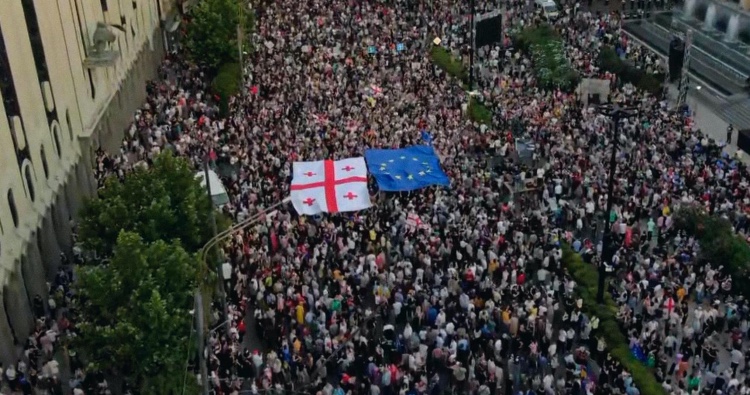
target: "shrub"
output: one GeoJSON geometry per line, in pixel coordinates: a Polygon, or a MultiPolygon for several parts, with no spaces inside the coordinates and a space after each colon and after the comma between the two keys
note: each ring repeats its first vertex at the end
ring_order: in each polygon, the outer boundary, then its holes
{"type": "Polygon", "coordinates": [[[662,89],[662,82],[664,79],[664,75],[659,73],[653,74],[647,72],[634,66],[630,62],[622,60],[612,46],[606,46],[600,52],[597,61],[598,66],[603,70],[610,72],[618,76],[621,81],[625,83],[630,83],[640,89],[655,95],[660,93],[662,89]]]}
{"type": "Polygon", "coordinates": [[[211,85],[213,91],[219,98],[219,105],[222,115],[226,115],[228,113],[229,99],[240,92],[242,81],[241,83],[242,71],[240,65],[236,63],[229,63],[220,67],[218,72],[211,85]]]}
{"type": "Polygon", "coordinates": [[[523,30],[514,37],[514,44],[523,51],[528,51],[532,45],[542,43],[553,40],[559,40],[561,39],[557,31],[552,26],[545,24],[527,28],[523,30]]]}
{"type": "MultiPolygon", "coordinates": [[[[430,51],[430,56],[433,62],[440,68],[450,75],[460,80],[463,84],[468,78],[468,71],[462,62],[456,58],[446,49],[440,46],[433,46],[430,51]]],[[[470,97],[467,109],[467,115],[472,121],[489,125],[492,121],[492,112],[485,106],[474,98],[470,97]]]]}
{"type": "Polygon", "coordinates": [[[554,89],[558,88],[567,91],[573,91],[579,82],[579,76],[576,70],[572,67],[565,54],[565,45],[563,40],[551,26],[545,24],[528,28],[523,30],[515,36],[515,45],[525,52],[530,53],[533,61],[533,65],[539,86],[545,89],[554,89]]]}
{"type": "Polygon", "coordinates": [[[598,59],[598,66],[602,69],[618,75],[624,71],[625,67],[624,63],[618,55],[615,49],[611,46],[606,46],[600,51],[598,59]]]}
{"type": "Polygon", "coordinates": [[[683,230],[688,234],[695,237],[699,243],[700,251],[698,258],[701,262],[708,262],[722,265],[724,273],[732,276],[733,291],[750,297],[750,278],[748,274],[750,259],[750,245],[740,236],[735,233],[731,224],[727,219],[706,213],[699,205],[688,205],[680,208],[674,214],[674,224],[677,229],[683,230]]]}
{"type": "Polygon", "coordinates": [[[642,394],[655,395],[666,395],[664,390],[654,376],[651,370],[633,357],[629,347],[629,342],[622,331],[616,318],[618,307],[609,294],[605,293],[605,302],[602,306],[595,303],[598,283],[598,271],[593,265],[585,263],[580,256],[571,250],[568,246],[563,246],[563,263],[568,272],[576,282],[576,296],[584,301],[583,310],[590,316],[597,316],[601,321],[596,335],[603,337],[607,344],[607,348],[611,355],[621,363],[625,370],[631,374],[635,384],[642,394]]]}

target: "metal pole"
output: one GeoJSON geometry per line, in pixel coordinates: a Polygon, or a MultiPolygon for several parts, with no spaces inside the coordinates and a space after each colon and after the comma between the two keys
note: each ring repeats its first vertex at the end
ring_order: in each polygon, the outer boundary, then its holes
{"type": "Polygon", "coordinates": [[[474,86],[474,63],[475,41],[475,0],[470,0],[470,55],[469,78],[469,91],[473,90],[474,86]]]}
{"type": "Polygon", "coordinates": [[[614,180],[616,169],[616,158],[619,133],[619,125],[620,115],[619,110],[615,109],[611,116],[614,123],[612,135],[612,150],[610,159],[609,170],[608,190],[605,217],[605,223],[604,234],[602,244],[602,258],[599,263],[598,272],[597,303],[603,304],[604,300],[604,291],[606,272],[606,264],[611,262],[614,255],[612,246],[611,229],[611,214],[614,197],[614,180]]]}
{"type": "MultiPolygon", "coordinates": [[[[219,280],[219,287],[220,297],[222,302],[225,319],[228,319],[228,314],[226,298],[226,293],[224,285],[224,281],[222,267],[222,259],[219,248],[215,246],[215,256],[217,268],[217,273],[219,280]]],[[[210,158],[207,154],[204,161],[204,175],[208,196],[208,198],[212,208],[210,215],[212,230],[214,237],[216,237],[218,233],[214,209],[213,208],[214,203],[213,202],[209,174],[209,162],[210,158]]],[[[225,326],[225,331],[228,338],[230,335],[230,326],[228,320],[225,326]]]]}
{"type": "MultiPolygon", "coordinates": [[[[196,324],[196,330],[199,348],[198,346],[200,370],[202,391],[203,395],[209,395],[209,387],[207,365],[205,358],[205,350],[206,346],[204,336],[204,318],[203,301],[201,292],[198,289],[195,294],[195,300],[196,308],[195,312],[196,318],[195,322],[196,324]]],[[[183,390],[184,392],[184,385],[183,390]]]]}
{"type": "Polygon", "coordinates": [[[243,44],[243,35],[244,11],[244,7],[242,3],[243,0],[238,0],[239,13],[239,17],[237,27],[238,57],[240,69],[240,77],[241,87],[240,96],[245,96],[245,91],[244,61],[243,44]]]}
{"type": "Polygon", "coordinates": [[[289,202],[291,199],[288,197],[274,204],[269,207],[262,210],[257,214],[241,222],[234,225],[228,229],[218,234],[208,241],[206,243],[203,247],[200,253],[200,260],[207,263],[209,250],[221,241],[229,237],[235,232],[246,228],[255,224],[262,215],[270,213],[277,208],[289,202]]]}

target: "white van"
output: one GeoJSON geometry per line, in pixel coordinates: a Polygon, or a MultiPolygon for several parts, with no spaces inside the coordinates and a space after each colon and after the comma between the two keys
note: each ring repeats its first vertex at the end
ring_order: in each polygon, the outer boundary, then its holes
{"type": "MultiPolygon", "coordinates": [[[[208,172],[208,179],[212,200],[216,207],[221,208],[227,204],[230,200],[225,188],[218,175],[214,171],[210,170],[208,172]]],[[[200,171],[195,174],[195,178],[200,180],[201,186],[205,188],[207,187],[204,175],[204,171],[200,171]]]]}
{"type": "Polygon", "coordinates": [[[548,19],[554,19],[558,17],[559,13],[558,7],[554,0],[534,0],[535,7],[540,10],[544,16],[548,19]]]}

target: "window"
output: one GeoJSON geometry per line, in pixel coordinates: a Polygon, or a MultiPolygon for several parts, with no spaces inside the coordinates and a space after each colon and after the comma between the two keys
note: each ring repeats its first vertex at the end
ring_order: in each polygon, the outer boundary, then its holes
{"type": "Polygon", "coordinates": [[[137,9],[137,1],[133,0],[132,3],[133,9],[137,9]]]}
{"type": "Polygon", "coordinates": [[[87,46],[88,40],[86,39],[84,27],[85,21],[82,22],[82,18],[79,5],[78,0],[74,0],[73,3],[75,6],[75,11],[76,19],[78,26],[78,31],[81,37],[81,43],[83,47],[84,51],[84,57],[88,56],[87,50],[87,46]]]}
{"type": "Polygon", "coordinates": [[[70,140],[72,141],[74,140],[74,136],[70,114],[69,109],[66,109],[65,116],[67,126],[70,140]]]}
{"type": "Polygon", "coordinates": [[[107,12],[108,10],[108,5],[107,0],[100,0],[100,4],[101,6],[102,12],[107,12]]]}
{"type": "Polygon", "coordinates": [[[19,222],[18,221],[18,214],[16,206],[12,189],[11,188],[8,192],[7,197],[8,203],[10,210],[12,219],[14,223],[14,226],[18,227],[19,222]]]}
{"type": "Polygon", "coordinates": [[[88,72],[89,81],[91,90],[91,98],[94,99],[95,99],[96,95],[96,91],[95,86],[93,74],[91,69],[89,69],[88,72]]]}
{"type": "Polygon", "coordinates": [[[0,94],[2,98],[7,117],[20,116],[20,108],[16,91],[14,81],[4,40],[2,28],[0,26],[0,94]]]}
{"type": "Polygon", "coordinates": [[[25,166],[24,167],[24,176],[26,183],[29,195],[30,200],[33,202],[35,201],[35,192],[33,182],[33,178],[31,172],[31,167],[30,163],[27,162],[25,166]]]}
{"type": "Polygon", "coordinates": [[[53,141],[55,146],[56,154],[57,152],[58,157],[62,157],[62,149],[60,141],[60,129],[59,124],[56,123],[56,122],[51,125],[53,141]]]}
{"type": "Polygon", "coordinates": [[[43,145],[42,145],[40,150],[40,154],[42,163],[43,170],[45,175],[45,178],[49,178],[49,169],[45,150],[43,145]]]}
{"type": "Polygon", "coordinates": [[[33,56],[38,77],[40,81],[48,81],[50,80],[43,42],[40,31],[35,7],[34,0],[21,0],[33,56]]]}

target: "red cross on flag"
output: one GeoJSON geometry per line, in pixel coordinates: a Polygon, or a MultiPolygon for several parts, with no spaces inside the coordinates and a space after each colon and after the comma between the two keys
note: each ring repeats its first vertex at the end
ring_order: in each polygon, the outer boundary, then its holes
{"type": "Polygon", "coordinates": [[[293,162],[293,177],[291,185],[291,200],[297,212],[304,215],[314,215],[323,212],[331,213],[357,211],[371,207],[371,203],[367,185],[367,168],[363,157],[356,157],[336,161],[330,160],[307,162],[293,162]]]}

